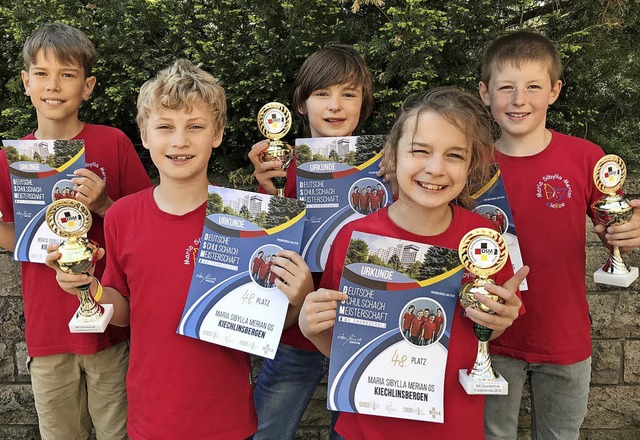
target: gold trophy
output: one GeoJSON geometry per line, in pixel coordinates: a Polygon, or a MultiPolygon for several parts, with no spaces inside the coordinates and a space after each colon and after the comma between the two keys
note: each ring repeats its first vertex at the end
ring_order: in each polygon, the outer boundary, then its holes
{"type": "MultiPolygon", "coordinates": [[[[474,298],[474,293],[479,293],[499,302],[505,302],[497,295],[491,294],[485,289],[485,285],[495,283],[489,277],[502,269],[507,260],[508,254],[507,243],[499,232],[489,228],[477,228],[467,233],[460,242],[459,251],[460,260],[468,271],[476,275],[475,280],[462,286],[459,296],[461,305],[465,308],[470,307],[489,313],[494,313],[474,298]]],[[[459,370],[459,379],[467,394],[497,394],[504,395],[508,393],[508,382],[492,368],[488,347],[488,342],[493,330],[474,322],[474,333],[478,341],[478,352],[473,368],[468,371],[464,369],[459,370]]]]}
{"type": "MultiPolygon", "coordinates": [[[[291,127],[291,115],[287,107],[282,104],[275,102],[271,102],[264,105],[258,113],[257,119],[258,127],[262,135],[269,139],[269,146],[260,153],[259,158],[260,162],[275,161],[277,160],[282,161],[282,169],[286,171],[292,163],[294,156],[294,148],[280,139],[288,133],[291,127]]],[[[286,182],[286,177],[274,177],[272,181],[277,190],[277,196],[284,197],[284,189],[286,182]]]]}
{"type": "MultiPolygon", "coordinates": [[[[53,202],[46,210],[46,220],[49,227],[54,233],[66,239],[58,248],[61,256],[57,263],[64,272],[75,274],[88,273],[89,269],[95,264],[98,247],[96,243],[83,236],[89,231],[92,222],[91,213],[85,205],[74,199],[61,199],[53,202]]],[[[96,302],[90,292],[90,284],[79,286],[80,294],[80,306],[69,322],[69,328],[72,333],[103,333],[113,314],[113,306],[109,304],[101,305],[96,302]]]]}
{"type": "MultiPolygon", "coordinates": [[[[591,206],[595,216],[599,223],[605,226],[624,224],[631,220],[634,210],[624,196],[616,193],[623,185],[626,178],[626,166],[623,160],[615,155],[606,155],[599,160],[594,168],[593,177],[595,185],[604,195],[591,206]]],[[[622,258],[618,246],[613,246],[604,265],[594,273],[594,282],[624,287],[628,287],[638,276],[638,267],[627,267],[622,258]]]]}

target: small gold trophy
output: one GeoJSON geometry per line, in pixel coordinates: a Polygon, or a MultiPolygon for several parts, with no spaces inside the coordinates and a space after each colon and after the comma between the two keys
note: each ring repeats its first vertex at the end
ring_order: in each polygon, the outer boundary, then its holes
{"type": "MultiPolygon", "coordinates": [[[[61,199],[53,202],[46,210],[46,220],[49,227],[53,232],[66,240],[60,244],[58,250],[62,255],[57,262],[60,268],[67,273],[80,274],[86,273],[95,264],[98,247],[96,243],[84,236],[90,229],[92,222],[91,213],[85,205],[74,199],[61,199]]],[[[96,302],[90,292],[90,284],[79,286],[80,292],[80,306],[69,322],[69,328],[72,333],[103,333],[113,314],[113,306],[109,304],[101,305],[96,302]]]]}
{"type": "MultiPolygon", "coordinates": [[[[275,102],[271,102],[264,105],[260,110],[257,117],[258,127],[262,135],[269,139],[269,146],[260,153],[259,158],[260,162],[275,161],[277,160],[282,161],[282,169],[287,170],[293,161],[294,155],[294,148],[280,139],[288,133],[291,127],[291,115],[287,107],[282,104],[275,102]]],[[[284,189],[286,182],[286,177],[274,177],[272,181],[277,190],[277,196],[284,197],[284,189]]]]}
{"type": "MultiPolygon", "coordinates": [[[[476,292],[487,296],[496,301],[503,302],[502,298],[485,290],[484,285],[495,282],[488,277],[502,269],[507,260],[508,254],[507,243],[499,232],[489,228],[478,228],[469,232],[462,238],[459,248],[460,259],[467,270],[477,276],[474,281],[466,284],[462,287],[459,295],[461,305],[465,308],[469,306],[488,313],[493,312],[474,298],[476,292]]],[[[459,370],[459,379],[467,394],[499,394],[504,395],[508,393],[508,382],[492,368],[488,347],[488,342],[493,330],[474,322],[474,333],[478,341],[478,352],[473,368],[468,371],[464,369],[459,370]]]]}
{"type": "MultiPolygon", "coordinates": [[[[606,155],[599,160],[594,168],[593,177],[596,187],[604,194],[602,198],[592,204],[592,209],[597,220],[604,226],[624,224],[631,220],[634,211],[625,197],[616,193],[623,185],[626,178],[626,166],[623,160],[615,155],[606,155]]],[[[613,246],[604,265],[594,273],[594,282],[624,287],[628,287],[638,276],[638,267],[627,267],[622,258],[618,246],[613,246]]]]}

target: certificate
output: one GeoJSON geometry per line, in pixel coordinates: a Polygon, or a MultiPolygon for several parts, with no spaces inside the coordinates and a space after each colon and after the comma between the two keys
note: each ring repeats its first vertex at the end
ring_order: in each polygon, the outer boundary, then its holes
{"type": "Polygon", "coordinates": [[[71,180],[74,176],[74,171],[85,167],[84,140],[5,140],[3,143],[9,164],[14,214],[15,234],[15,243],[14,260],[43,263],[47,254],[48,244],[60,244],[63,239],[51,231],[47,225],[45,217],[46,209],[53,201],[66,198],[75,199],[75,186],[71,180]]]}
{"type": "Polygon", "coordinates": [[[348,294],[348,300],[339,303],[332,342],[328,388],[328,407],[333,410],[440,423],[444,423],[444,380],[452,322],[463,272],[457,250],[449,249],[354,231],[352,235],[339,289],[348,294]]]}
{"type": "MultiPolygon", "coordinates": [[[[523,262],[516,231],[516,227],[514,223],[500,169],[497,163],[491,165],[491,177],[488,183],[479,191],[471,196],[477,201],[473,211],[481,215],[491,222],[493,228],[502,234],[506,242],[514,273],[523,266],[523,262]]],[[[519,286],[519,291],[524,291],[528,289],[526,278],[519,286]]]]}
{"type": "Polygon", "coordinates": [[[323,272],[330,246],[338,232],[344,224],[378,210],[392,202],[392,190],[381,178],[377,177],[384,139],[383,135],[363,135],[359,136],[296,139],[296,157],[297,163],[296,178],[297,198],[306,202],[307,210],[307,219],[305,224],[302,255],[312,272],[323,272]]]}
{"type": "Polygon", "coordinates": [[[269,358],[274,358],[280,339],[288,307],[288,298],[274,285],[277,277],[271,270],[273,256],[280,250],[300,251],[304,223],[305,207],[301,201],[238,190],[210,186],[207,207],[207,215],[198,251],[189,293],[178,329],[179,334],[269,358]]]}

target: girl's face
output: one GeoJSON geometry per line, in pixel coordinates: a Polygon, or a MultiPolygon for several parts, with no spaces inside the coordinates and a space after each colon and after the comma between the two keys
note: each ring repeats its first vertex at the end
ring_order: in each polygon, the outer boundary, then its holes
{"type": "Polygon", "coordinates": [[[399,199],[410,207],[431,210],[448,209],[448,204],[460,194],[466,184],[471,156],[471,142],[462,131],[435,112],[429,110],[408,118],[405,122],[402,135],[398,142],[396,154],[396,173],[399,189],[399,199]]]}

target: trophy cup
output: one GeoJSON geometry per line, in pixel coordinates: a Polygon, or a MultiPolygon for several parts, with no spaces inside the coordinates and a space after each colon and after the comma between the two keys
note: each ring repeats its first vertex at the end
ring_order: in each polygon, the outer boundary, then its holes
{"type": "MultiPolygon", "coordinates": [[[[489,308],[477,301],[474,297],[474,293],[479,293],[499,302],[503,302],[502,298],[485,290],[484,285],[495,283],[488,276],[495,274],[505,265],[508,255],[507,244],[501,234],[493,229],[485,228],[477,228],[467,233],[460,242],[459,251],[460,260],[468,271],[476,275],[475,280],[462,286],[459,296],[461,305],[465,308],[469,306],[488,313],[493,313],[489,308]]],[[[459,380],[467,394],[497,394],[504,395],[508,393],[508,382],[492,368],[488,347],[488,342],[493,330],[474,322],[473,330],[478,342],[478,352],[473,368],[468,371],[464,369],[459,370],[459,380]]]]}
{"type": "MultiPolygon", "coordinates": [[[[54,233],[66,239],[58,248],[61,256],[57,263],[64,272],[75,274],[87,273],[90,268],[95,264],[98,247],[96,243],[83,236],[90,229],[92,221],[89,209],[82,203],[74,199],[61,199],[53,202],[47,209],[46,214],[47,225],[54,233]]],[[[90,284],[79,286],[80,294],[80,306],[69,322],[69,328],[72,333],[103,333],[113,314],[113,306],[109,304],[101,305],[96,302],[90,292],[90,284]]]]}
{"type": "MultiPolygon", "coordinates": [[[[259,158],[260,162],[275,161],[277,160],[282,161],[282,170],[287,170],[293,161],[294,155],[294,148],[280,139],[288,133],[291,127],[291,115],[287,107],[282,104],[275,102],[271,102],[264,105],[258,113],[257,119],[258,127],[262,135],[269,139],[269,146],[260,153],[259,158]]],[[[284,189],[286,182],[286,177],[274,177],[272,181],[277,190],[277,196],[284,197],[284,189]]]]}
{"type": "MultiPolygon", "coordinates": [[[[593,177],[596,187],[604,194],[602,198],[593,203],[591,207],[598,222],[606,227],[627,223],[632,218],[634,210],[629,204],[628,200],[617,192],[623,185],[626,178],[626,167],[624,161],[616,155],[606,155],[599,160],[594,168],[593,177]]],[[[638,267],[627,267],[622,258],[618,246],[613,246],[604,265],[594,273],[594,282],[623,287],[628,287],[638,276],[638,267]]]]}

